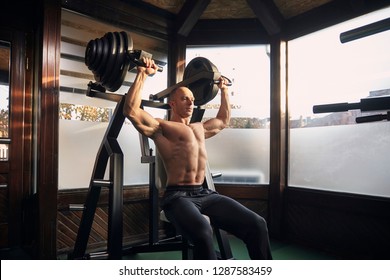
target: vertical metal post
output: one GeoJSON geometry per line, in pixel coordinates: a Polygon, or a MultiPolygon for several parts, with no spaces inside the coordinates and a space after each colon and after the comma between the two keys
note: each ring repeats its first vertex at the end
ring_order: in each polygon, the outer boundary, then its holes
{"type": "Polygon", "coordinates": [[[149,244],[152,245],[158,242],[159,240],[158,232],[159,220],[158,202],[159,194],[158,190],[156,186],[156,180],[155,171],[156,165],[155,158],[153,155],[153,151],[154,150],[150,149],[149,175],[149,244]]]}
{"type": "Polygon", "coordinates": [[[107,250],[109,255],[109,259],[121,259],[122,257],[123,224],[123,154],[119,153],[114,153],[110,158],[110,182],[112,182],[109,193],[109,205],[108,228],[108,239],[107,250]]]}

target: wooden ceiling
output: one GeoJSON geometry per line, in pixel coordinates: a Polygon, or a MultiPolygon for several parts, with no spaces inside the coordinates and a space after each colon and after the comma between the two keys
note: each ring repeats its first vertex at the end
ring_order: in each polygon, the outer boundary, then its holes
{"type": "Polygon", "coordinates": [[[177,36],[185,39],[186,44],[234,44],[269,43],[271,37],[276,35],[285,40],[289,40],[346,20],[389,6],[389,0],[109,0],[60,0],[64,8],[107,22],[120,25],[134,31],[167,41],[177,36]]]}
{"type": "MultiPolygon", "coordinates": [[[[148,7],[162,11],[173,15],[175,24],[175,32],[179,35],[186,37],[190,35],[194,28],[198,30],[202,22],[207,22],[203,27],[219,30],[212,27],[215,21],[217,25],[219,20],[225,20],[224,23],[234,20],[233,30],[236,25],[241,25],[239,33],[246,29],[256,28],[261,31],[256,35],[264,34],[269,36],[273,36],[277,34],[288,34],[295,33],[300,35],[328,26],[390,5],[389,0],[233,0],[229,1],[223,0],[137,0],[144,10],[148,7]],[[254,21],[256,21],[258,26],[255,26],[254,21]]],[[[133,1],[122,0],[128,3],[133,1]]]]}
{"type": "MultiPolygon", "coordinates": [[[[256,1],[239,0],[233,0],[229,1],[223,0],[211,0],[200,17],[200,19],[233,19],[256,18],[256,15],[250,5],[256,1]]],[[[258,2],[263,2],[270,6],[274,5],[279,11],[285,20],[311,10],[331,1],[333,0],[271,0],[269,1],[257,1],[258,2]]],[[[174,14],[178,14],[186,1],[187,0],[167,0],[163,1],[159,0],[143,0],[143,2],[150,4],[161,9],[165,10],[174,14]]]]}

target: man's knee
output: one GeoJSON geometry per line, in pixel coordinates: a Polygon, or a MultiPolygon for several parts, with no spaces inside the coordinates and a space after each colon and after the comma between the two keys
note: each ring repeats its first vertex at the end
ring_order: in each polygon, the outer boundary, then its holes
{"type": "Polygon", "coordinates": [[[258,215],[255,216],[253,220],[254,220],[251,224],[251,231],[257,233],[255,234],[259,234],[263,235],[264,234],[268,234],[268,229],[266,220],[262,217],[258,215]]]}
{"type": "Polygon", "coordinates": [[[194,242],[197,242],[206,243],[213,239],[213,231],[211,225],[208,223],[206,223],[201,226],[196,228],[196,229],[192,234],[192,238],[194,242]]]}

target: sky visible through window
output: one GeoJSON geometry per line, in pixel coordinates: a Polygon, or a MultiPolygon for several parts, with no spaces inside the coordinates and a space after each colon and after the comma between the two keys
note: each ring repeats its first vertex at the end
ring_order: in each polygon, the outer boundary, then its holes
{"type": "MultiPolygon", "coordinates": [[[[269,104],[270,73],[269,70],[269,48],[265,45],[247,45],[245,46],[201,47],[187,48],[186,59],[188,63],[194,58],[200,56],[209,59],[217,68],[220,73],[233,81],[233,85],[229,89],[230,97],[230,101],[232,105],[232,117],[259,118],[268,118],[270,113],[269,104]]],[[[219,104],[219,98],[218,96],[208,104],[210,109],[213,108],[213,104],[219,104]]],[[[209,113],[214,116],[215,110],[208,110],[205,114],[209,113]]]]}
{"type": "Polygon", "coordinates": [[[328,104],[346,102],[350,103],[359,102],[361,98],[369,97],[370,92],[390,89],[390,30],[345,43],[340,43],[340,33],[388,18],[390,9],[385,9],[326,29],[289,42],[289,78],[288,91],[293,97],[289,99],[289,111],[291,120],[303,117],[320,118],[322,114],[313,114],[312,109],[314,105],[328,104]]]}

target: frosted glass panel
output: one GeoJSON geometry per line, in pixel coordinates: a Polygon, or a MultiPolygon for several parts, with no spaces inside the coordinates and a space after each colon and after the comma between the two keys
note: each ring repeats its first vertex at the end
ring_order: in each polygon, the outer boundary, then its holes
{"type": "MultiPolygon", "coordinates": [[[[59,189],[82,188],[88,187],[92,174],[96,156],[105,132],[109,123],[102,123],[78,121],[60,120],[60,125],[59,144],[61,148],[59,152],[60,161],[59,162],[59,189]]],[[[149,168],[147,164],[141,164],[141,152],[140,148],[139,135],[131,124],[126,122],[123,126],[118,139],[120,145],[124,155],[124,185],[135,184],[143,184],[148,183],[149,175],[149,168]]],[[[105,179],[108,179],[108,172],[105,179]]]]}
{"type": "Polygon", "coordinates": [[[361,99],[390,96],[390,31],[382,32],[344,44],[340,43],[340,33],[378,21],[388,17],[390,9],[388,8],[303,37],[289,42],[288,81],[290,133],[289,162],[289,186],[295,186],[378,196],[390,197],[390,175],[389,171],[390,161],[390,121],[371,122],[360,124],[356,123],[357,117],[373,114],[386,115],[387,111],[370,111],[362,112],[358,109],[341,112],[313,114],[313,106],[318,105],[338,103],[359,103],[361,99]]]}
{"type": "Polygon", "coordinates": [[[215,182],[255,184],[268,184],[269,180],[269,140],[270,138],[269,129],[226,129],[214,137],[206,139],[206,146],[209,157],[210,168],[212,172],[221,172],[222,176],[214,179],[215,182]]]}
{"type": "Polygon", "coordinates": [[[290,178],[289,185],[303,187],[309,187],[319,189],[380,196],[390,196],[390,175],[389,171],[390,163],[390,123],[376,123],[342,126],[317,127],[302,129],[292,129],[290,133],[292,141],[290,147],[290,178]]]}

